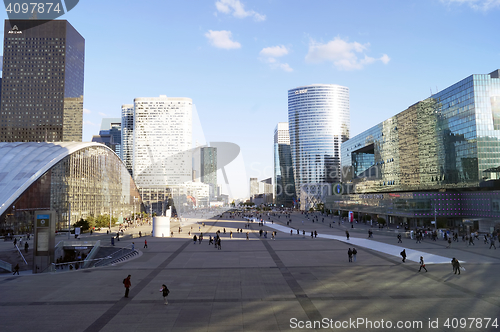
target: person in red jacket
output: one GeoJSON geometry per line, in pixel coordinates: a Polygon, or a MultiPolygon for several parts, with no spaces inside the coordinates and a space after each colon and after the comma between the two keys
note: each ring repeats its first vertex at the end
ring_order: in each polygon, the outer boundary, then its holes
{"type": "Polygon", "coordinates": [[[131,286],[131,275],[128,275],[123,281],[124,286],[126,290],[125,291],[125,298],[128,298],[129,293],[129,289],[131,286]]]}

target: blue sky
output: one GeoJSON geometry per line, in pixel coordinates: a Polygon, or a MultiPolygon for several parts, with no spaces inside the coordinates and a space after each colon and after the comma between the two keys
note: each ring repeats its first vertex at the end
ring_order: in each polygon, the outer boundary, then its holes
{"type": "Polygon", "coordinates": [[[500,67],[500,45],[498,41],[500,0],[411,0],[309,1],[275,0],[146,1],[82,0],[72,11],[60,18],[68,20],[86,39],[84,141],[90,141],[93,134],[98,134],[101,117],[120,117],[121,105],[131,103],[135,97],[155,97],[161,95],[193,98],[207,141],[226,141],[238,144],[242,152],[239,168],[244,177],[257,177],[261,179],[272,176],[273,150],[273,131],[278,121],[287,121],[287,90],[299,86],[319,83],[344,85],[350,89],[351,137],[405,109],[412,104],[474,73],[488,73],[500,67]]]}

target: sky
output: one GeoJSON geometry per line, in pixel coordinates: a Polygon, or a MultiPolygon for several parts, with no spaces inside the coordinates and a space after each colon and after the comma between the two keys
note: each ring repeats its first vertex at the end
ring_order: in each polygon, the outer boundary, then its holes
{"type": "Polygon", "coordinates": [[[348,1],[327,0],[307,1],[284,0],[130,1],[106,0],[82,0],[68,13],[60,17],[69,21],[86,40],[85,63],[84,126],[83,141],[88,141],[99,132],[102,117],[121,117],[121,104],[133,104],[134,98],[164,96],[192,98],[194,104],[204,136],[207,142],[230,142],[241,146],[240,156],[228,167],[237,185],[231,188],[233,198],[248,196],[248,179],[255,176],[260,180],[273,176],[273,135],[277,122],[287,122],[287,90],[300,86],[320,83],[347,86],[350,92],[351,137],[404,110],[409,106],[473,74],[485,74],[500,68],[500,45],[498,41],[500,0],[370,0],[348,1]]]}

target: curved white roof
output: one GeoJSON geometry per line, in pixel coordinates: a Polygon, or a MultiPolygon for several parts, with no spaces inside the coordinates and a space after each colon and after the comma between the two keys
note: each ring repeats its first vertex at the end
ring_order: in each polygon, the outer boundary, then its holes
{"type": "Polygon", "coordinates": [[[103,144],[86,142],[58,142],[54,143],[40,142],[22,142],[6,143],[4,142],[0,144],[0,215],[2,215],[24,191],[47,171],[65,157],[79,150],[93,146],[97,146],[111,150],[103,144]]]}

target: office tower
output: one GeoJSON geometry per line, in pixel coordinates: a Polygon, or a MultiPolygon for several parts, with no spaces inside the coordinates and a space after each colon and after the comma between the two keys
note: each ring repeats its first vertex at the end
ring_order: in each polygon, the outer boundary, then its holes
{"type": "Polygon", "coordinates": [[[121,118],[103,118],[101,124],[101,129],[98,135],[94,135],[91,142],[96,142],[101,143],[107,146],[113,150],[119,156],[121,152],[121,118]]]}
{"type": "Polygon", "coordinates": [[[418,102],[408,102],[411,106],[343,143],[341,149],[344,186],[338,186],[327,201],[326,208],[333,210],[356,211],[374,219],[381,215],[388,224],[400,225],[412,229],[419,227],[453,229],[461,234],[469,234],[475,231],[490,233],[500,228],[500,102],[500,69],[487,74],[473,74],[418,102]]]}
{"type": "Polygon", "coordinates": [[[192,163],[190,150],[192,143],[192,100],[188,98],[170,98],[162,94],[160,97],[134,99],[134,123],[133,156],[133,173],[135,181],[139,188],[163,188],[167,186],[191,181],[192,175],[192,163]]]}
{"type": "Polygon", "coordinates": [[[133,133],[134,125],[133,121],[134,117],[134,104],[126,104],[121,106],[122,112],[122,117],[121,121],[122,125],[121,134],[121,152],[120,156],[130,174],[133,175],[132,167],[133,157],[133,133]]]}
{"type": "Polygon", "coordinates": [[[323,202],[324,192],[318,186],[339,182],[341,178],[340,165],[340,144],[349,138],[350,117],[349,112],[349,91],[347,87],[333,84],[316,84],[288,90],[288,111],[291,154],[297,195],[301,200],[301,208],[305,208],[302,196],[302,190],[306,188],[312,189],[308,192],[316,197],[310,202],[313,206],[323,202]]]}
{"type": "Polygon", "coordinates": [[[84,78],[84,60],[85,40],[66,20],[55,20],[43,22],[39,20],[6,20],[4,30],[3,76],[2,83],[0,115],[0,141],[9,142],[27,142],[82,141],[84,78]]]}
{"type": "Polygon", "coordinates": [[[296,197],[295,186],[292,163],[290,145],[289,130],[289,126],[288,122],[279,122],[276,127],[274,133],[274,191],[275,203],[277,207],[293,207],[296,201],[296,197]]]}
{"type": "Polygon", "coordinates": [[[201,182],[210,185],[210,199],[214,199],[217,195],[217,147],[200,147],[200,172],[201,182]]]}
{"type": "Polygon", "coordinates": [[[256,195],[259,194],[259,183],[257,178],[250,178],[250,198],[251,198],[256,195]]]}

